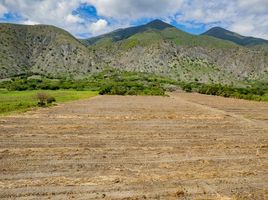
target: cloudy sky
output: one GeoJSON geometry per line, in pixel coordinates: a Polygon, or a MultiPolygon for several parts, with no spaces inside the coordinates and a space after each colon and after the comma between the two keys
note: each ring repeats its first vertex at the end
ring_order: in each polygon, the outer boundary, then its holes
{"type": "Polygon", "coordinates": [[[244,35],[259,37],[268,39],[268,0],[0,0],[0,22],[5,22],[34,25],[35,24],[51,24],[62,28],[70,32],[77,37],[82,38],[94,36],[120,28],[139,25],[146,23],[154,19],[160,19],[173,25],[183,30],[194,34],[198,34],[203,32],[214,26],[220,26],[244,35]]]}

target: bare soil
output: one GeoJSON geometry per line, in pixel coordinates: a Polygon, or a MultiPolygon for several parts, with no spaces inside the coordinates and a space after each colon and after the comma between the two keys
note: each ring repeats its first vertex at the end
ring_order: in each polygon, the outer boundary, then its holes
{"type": "Polygon", "coordinates": [[[62,104],[55,107],[40,109],[21,114],[0,118],[0,199],[7,199],[223,199],[268,199],[268,103],[264,103],[208,96],[197,94],[174,93],[167,97],[115,96],[100,96],[85,100],[62,104]]]}

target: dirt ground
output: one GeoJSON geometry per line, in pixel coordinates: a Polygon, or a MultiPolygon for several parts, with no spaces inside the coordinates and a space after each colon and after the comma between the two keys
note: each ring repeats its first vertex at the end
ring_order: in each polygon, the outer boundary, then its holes
{"type": "Polygon", "coordinates": [[[268,199],[268,103],[264,103],[208,96],[197,94],[174,93],[167,97],[115,96],[100,96],[85,100],[62,104],[58,106],[0,118],[0,199],[175,199],[253,199],[268,199]]]}

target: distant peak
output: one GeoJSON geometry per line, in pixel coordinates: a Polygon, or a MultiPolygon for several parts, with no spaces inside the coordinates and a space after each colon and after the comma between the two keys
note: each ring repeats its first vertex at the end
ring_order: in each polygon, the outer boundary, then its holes
{"type": "Polygon", "coordinates": [[[162,21],[163,20],[156,19],[146,24],[145,26],[156,29],[160,30],[164,30],[162,29],[173,27],[173,26],[167,23],[162,21]]]}
{"type": "Polygon", "coordinates": [[[166,23],[164,22],[163,21],[159,19],[154,19],[156,20],[152,20],[152,21],[148,23],[166,23]]]}
{"type": "Polygon", "coordinates": [[[204,34],[208,33],[221,32],[230,32],[230,31],[225,29],[221,27],[212,27],[212,28],[205,32],[204,34]]]}
{"type": "Polygon", "coordinates": [[[221,27],[216,26],[216,27],[211,28],[210,30],[227,30],[221,27]]]}
{"type": "Polygon", "coordinates": [[[268,40],[266,40],[259,38],[249,37],[241,35],[235,32],[230,31],[220,27],[215,27],[210,29],[201,35],[206,35],[211,36],[216,38],[225,40],[233,42],[239,45],[246,46],[253,46],[265,44],[268,44],[268,40]]]}

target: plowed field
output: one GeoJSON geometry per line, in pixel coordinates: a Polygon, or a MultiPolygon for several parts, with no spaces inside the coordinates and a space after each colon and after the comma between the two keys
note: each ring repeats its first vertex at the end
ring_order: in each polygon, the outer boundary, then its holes
{"type": "Polygon", "coordinates": [[[7,199],[255,199],[268,199],[268,103],[223,98],[196,94],[174,93],[167,97],[115,96],[99,96],[86,100],[82,100],[63,104],[53,107],[35,110],[22,114],[0,117],[0,199],[7,199]]]}

